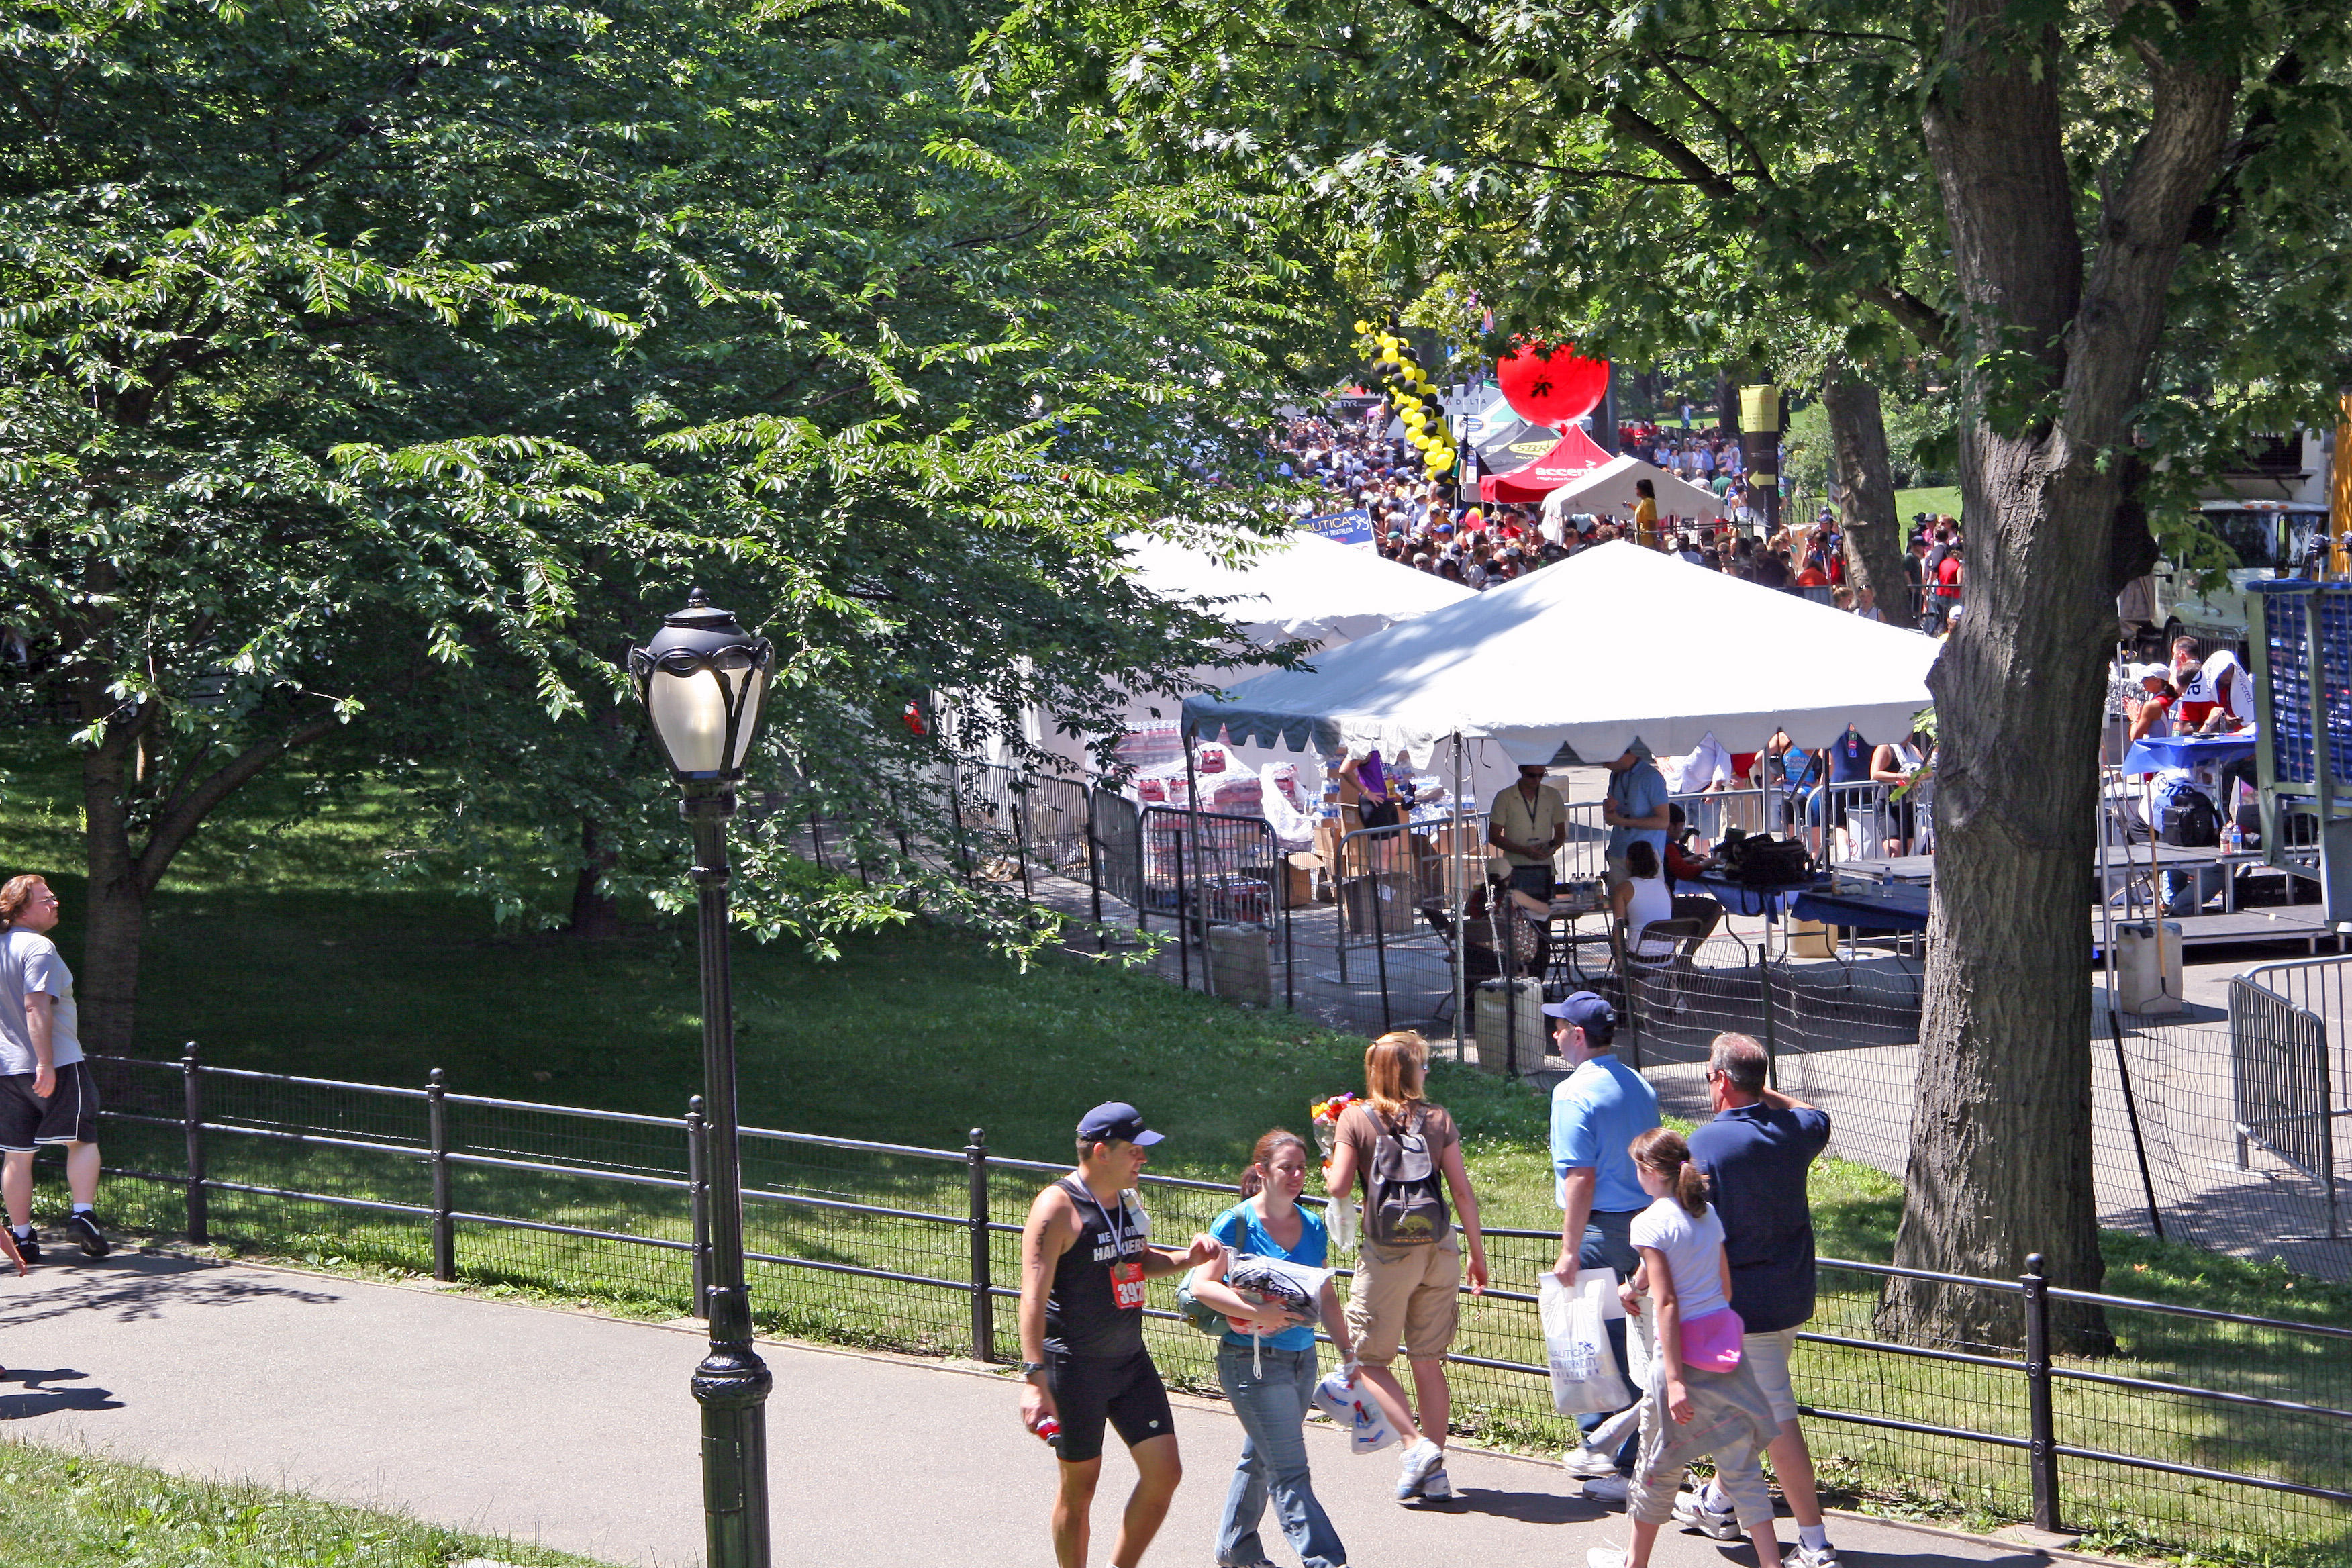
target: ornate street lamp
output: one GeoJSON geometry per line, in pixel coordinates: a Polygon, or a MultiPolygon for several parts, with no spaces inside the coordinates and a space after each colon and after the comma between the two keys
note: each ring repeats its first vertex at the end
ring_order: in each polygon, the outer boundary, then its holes
{"type": "Polygon", "coordinates": [[[711,607],[698,588],[646,647],[630,651],[629,669],[666,758],[682,787],[681,814],[691,827],[696,858],[709,1170],[709,1267],[704,1302],[710,1348],[691,1380],[702,1411],[708,1568],[771,1568],[763,1406],[773,1380],[754,1348],[742,1239],[738,1103],[728,925],[729,879],[725,828],[758,727],[774,658],[772,644],[745,633],[730,612],[711,607]]]}

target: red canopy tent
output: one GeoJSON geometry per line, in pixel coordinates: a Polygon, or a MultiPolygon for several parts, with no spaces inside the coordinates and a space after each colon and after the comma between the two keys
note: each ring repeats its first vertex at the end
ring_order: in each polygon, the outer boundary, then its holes
{"type": "Polygon", "coordinates": [[[1538,500],[1551,490],[1578,479],[1610,461],[1610,457],[1580,426],[1570,425],[1562,437],[1546,455],[1521,468],[1503,474],[1487,476],[1481,480],[1481,496],[1484,500],[1511,502],[1538,500]]]}

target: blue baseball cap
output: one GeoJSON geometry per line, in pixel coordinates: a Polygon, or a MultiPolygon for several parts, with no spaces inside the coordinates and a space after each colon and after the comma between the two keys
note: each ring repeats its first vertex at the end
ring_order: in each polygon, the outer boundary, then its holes
{"type": "Polygon", "coordinates": [[[1121,1142],[1148,1147],[1162,1141],[1162,1134],[1148,1129],[1139,1111],[1126,1102],[1105,1102],[1089,1110],[1081,1120],[1076,1130],[1077,1135],[1091,1142],[1121,1142]]]}
{"type": "Polygon", "coordinates": [[[1572,994],[1559,1002],[1544,1004],[1542,1014],[1583,1028],[1595,1037],[1606,1038],[1612,1033],[1618,1020],[1615,1009],[1605,998],[1587,990],[1572,994]]]}

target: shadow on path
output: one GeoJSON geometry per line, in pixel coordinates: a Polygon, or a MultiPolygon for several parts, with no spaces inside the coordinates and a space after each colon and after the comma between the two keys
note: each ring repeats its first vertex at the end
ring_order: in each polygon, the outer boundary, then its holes
{"type": "Polygon", "coordinates": [[[122,1323],[159,1318],[174,1309],[236,1306],[267,1299],[327,1306],[343,1300],[340,1294],[263,1281],[249,1275],[232,1275],[204,1260],[147,1255],[121,1255],[65,1268],[45,1263],[21,1282],[22,1289],[0,1301],[0,1330],[21,1328],[68,1314],[98,1312],[122,1323]]]}
{"type": "Polygon", "coordinates": [[[0,1421],[18,1420],[65,1411],[94,1411],[123,1407],[109,1389],[95,1387],[47,1388],[47,1384],[86,1381],[89,1374],[74,1369],[16,1369],[5,1373],[2,1381],[27,1385],[26,1393],[0,1394],[0,1421]]]}

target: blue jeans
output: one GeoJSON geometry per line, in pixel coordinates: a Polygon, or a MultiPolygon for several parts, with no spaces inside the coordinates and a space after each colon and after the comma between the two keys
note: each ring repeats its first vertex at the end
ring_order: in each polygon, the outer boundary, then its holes
{"type": "Polygon", "coordinates": [[[1306,1568],[1342,1568],[1348,1553],[1312,1489],[1302,1426],[1318,1380],[1316,1348],[1287,1351],[1266,1347],[1256,1352],[1263,1373],[1254,1371],[1252,1349],[1219,1343],[1218,1378],[1244,1428],[1245,1439],[1224,1503],[1215,1552],[1218,1564],[1255,1563],[1266,1559],[1257,1530],[1271,1495],[1285,1534],[1306,1568]]]}
{"type": "MultiPolygon", "coordinates": [[[[1611,1268],[1617,1271],[1621,1283],[1630,1279],[1642,1262],[1629,1237],[1632,1221],[1640,1211],[1594,1212],[1590,1215],[1578,1258],[1580,1268],[1611,1268]]],[[[1603,1324],[1620,1372],[1630,1379],[1625,1319],[1611,1318],[1603,1324]]],[[[1614,1455],[1620,1473],[1630,1474],[1638,1450],[1639,1431],[1629,1435],[1614,1455]]],[[[1613,1412],[1582,1414],[1577,1419],[1580,1431],[1591,1432],[1607,1420],[1613,1412]]]]}

